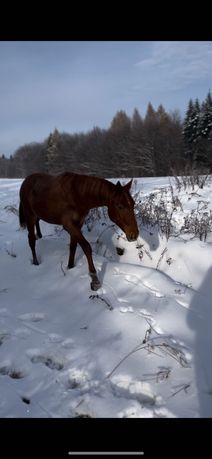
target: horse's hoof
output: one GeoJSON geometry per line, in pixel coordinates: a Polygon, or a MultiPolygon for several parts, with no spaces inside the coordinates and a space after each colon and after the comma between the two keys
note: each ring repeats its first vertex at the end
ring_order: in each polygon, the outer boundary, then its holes
{"type": "Polygon", "coordinates": [[[101,289],[101,285],[99,281],[98,280],[96,281],[92,281],[90,285],[92,290],[95,291],[97,291],[100,287],[101,289]]]}
{"type": "Polygon", "coordinates": [[[68,264],[67,268],[68,270],[74,268],[74,264],[69,264],[71,265],[68,264]]]}
{"type": "Polygon", "coordinates": [[[33,260],[33,265],[34,265],[38,266],[39,264],[38,260],[33,260]]]}

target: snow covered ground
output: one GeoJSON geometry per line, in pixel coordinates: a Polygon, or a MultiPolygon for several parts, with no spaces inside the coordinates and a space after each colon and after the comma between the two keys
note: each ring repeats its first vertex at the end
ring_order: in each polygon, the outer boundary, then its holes
{"type": "MultiPolygon", "coordinates": [[[[196,188],[177,191],[173,181],[173,188],[181,203],[173,212],[174,231],[169,240],[156,229],[139,224],[140,236],[138,241],[129,243],[120,230],[107,219],[89,220],[82,230],[93,246],[94,260],[102,286],[97,292],[91,292],[86,260],[81,248],[77,249],[75,269],[67,270],[69,236],[58,227],[41,222],[41,229],[44,237],[37,242],[37,251],[41,264],[37,266],[32,265],[26,231],[20,230],[17,212],[21,179],[0,179],[0,418],[70,418],[74,417],[115,418],[195,418],[212,416],[212,245],[211,233],[205,242],[196,237],[179,231],[186,215],[194,209],[212,209],[211,197],[212,181],[208,181],[203,189],[196,188]]],[[[169,177],[137,179],[134,183],[134,193],[141,202],[151,193],[159,193],[170,185],[169,177]]]]}

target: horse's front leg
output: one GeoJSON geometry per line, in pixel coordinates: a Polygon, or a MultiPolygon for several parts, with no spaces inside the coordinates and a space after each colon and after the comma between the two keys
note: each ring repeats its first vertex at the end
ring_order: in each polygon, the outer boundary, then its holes
{"type": "Polygon", "coordinates": [[[66,230],[68,231],[71,236],[70,252],[69,259],[68,267],[73,267],[72,263],[74,262],[74,257],[76,249],[75,244],[76,246],[78,242],[86,256],[88,264],[89,272],[91,279],[91,289],[94,290],[98,290],[101,286],[100,282],[97,275],[92,256],[92,251],[91,247],[89,243],[82,234],[81,231],[77,225],[72,222],[68,222],[66,221],[63,225],[66,230]],[[73,246],[72,244],[73,241],[73,246]]]}
{"type": "Polygon", "coordinates": [[[89,243],[84,237],[80,231],[80,237],[78,238],[78,242],[80,245],[86,256],[88,262],[89,274],[91,278],[91,283],[90,285],[92,290],[98,290],[101,286],[101,284],[98,278],[95,267],[93,261],[92,255],[92,251],[91,247],[89,243]]]}

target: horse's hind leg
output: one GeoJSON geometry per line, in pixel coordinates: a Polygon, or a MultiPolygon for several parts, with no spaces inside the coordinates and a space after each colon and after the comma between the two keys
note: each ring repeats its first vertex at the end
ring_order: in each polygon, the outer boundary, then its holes
{"type": "Polygon", "coordinates": [[[74,267],[74,261],[77,245],[77,241],[76,237],[72,236],[71,235],[70,246],[69,258],[68,265],[68,269],[70,269],[74,267]]]}
{"type": "Polygon", "coordinates": [[[33,258],[33,264],[35,265],[39,265],[39,262],[38,262],[36,253],[35,248],[36,238],[34,229],[35,221],[31,219],[29,222],[29,220],[27,221],[28,237],[29,245],[31,249],[33,258]]]}
{"type": "Polygon", "coordinates": [[[42,238],[42,234],[40,229],[39,220],[38,218],[36,221],[36,225],[35,223],[36,227],[37,237],[38,239],[42,238]]]}

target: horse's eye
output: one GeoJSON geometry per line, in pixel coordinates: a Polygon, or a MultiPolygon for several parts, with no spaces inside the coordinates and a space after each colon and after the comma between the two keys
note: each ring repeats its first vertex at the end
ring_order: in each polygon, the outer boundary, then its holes
{"type": "Polygon", "coordinates": [[[117,204],[116,206],[118,210],[121,210],[125,207],[121,204],[117,204]]]}

